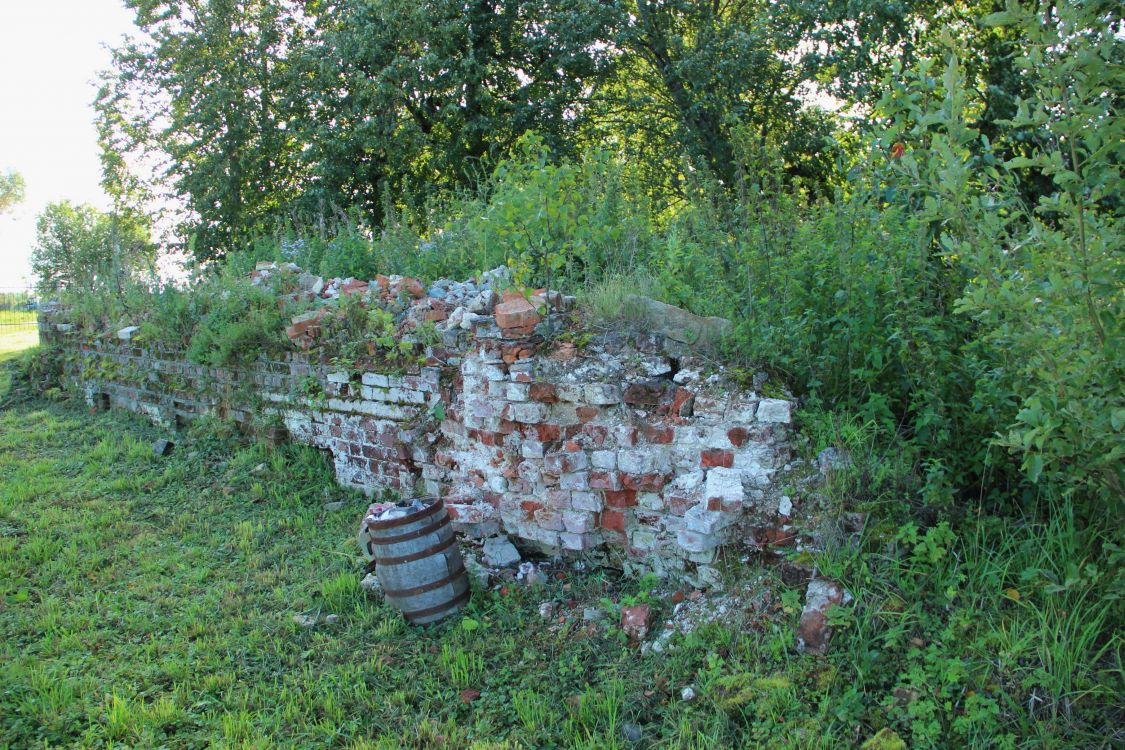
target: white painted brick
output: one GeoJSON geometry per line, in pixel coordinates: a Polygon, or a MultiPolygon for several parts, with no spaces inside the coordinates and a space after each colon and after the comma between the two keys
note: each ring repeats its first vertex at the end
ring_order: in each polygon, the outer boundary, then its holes
{"type": "Polygon", "coordinates": [[[366,386],[372,386],[385,388],[390,386],[390,379],[386,375],[378,373],[367,372],[362,374],[361,379],[362,384],[366,386]]]}
{"type": "Polygon", "coordinates": [[[718,539],[712,535],[695,531],[688,529],[683,529],[677,533],[677,544],[686,551],[692,553],[705,553],[712,552],[718,545],[718,539]]]}
{"type": "Polygon", "coordinates": [[[586,384],[583,390],[586,402],[595,405],[610,405],[620,403],[622,399],[622,395],[620,386],[614,384],[602,383],[586,384]]]}
{"type": "Polygon", "coordinates": [[[742,473],[735,469],[716,467],[707,471],[705,498],[716,498],[726,501],[740,502],[745,498],[742,483],[742,473]]]}
{"type": "Polygon", "coordinates": [[[559,486],[563,489],[575,491],[585,491],[589,489],[588,480],[588,472],[578,472],[561,474],[559,478],[559,486]]]}
{"type": "Polygon", "coordinates": [[[522,402],[527,401],[529,397],[530,383],[525,383],[507,382],[505,390],[505,398],[511,401],[522,402]]]}
{"type": "Polygon", "coordinates": [[[557,396],[561,401],[574,402],[581,402],[584,398],[584,388],[581,384],[559,383],[556,388],[557,396]]]}
{"type": "Polygon", "coordinates": [[[594,530],[595,526],[593,513],[589,512],[577,511],[563,511],[561,514],[566,531],[575,534],[584,534],[594,530]]]}
{"type": "Polygon", "coordinates": [[[547,405],[535,402],[527,402],[525,403],[513,403],[508,406],[508,416],[512,421],[529,424],[541,423],[547,415],[547,405]]]}
{"type": "Polygon", "coordinates": [[[589,535],[564,532],[558,535],[562,547],[569,550],[582,551],[590,548],[594,546],[594,541],[589,535]]]}
{"type": "Polygon", "coordinates": [[[684,526],[686,530],[706,535],[711,535],[735,521],[734,514],[730,514],[719,511],[708,511],[704,505],[700,504],[689,509],[684,516],[684,526]]]}
{"type": "Polygon", "coordinates": [[[644,474],[653,472],[654,459],[653,452],[649,449],[638,448],[619,451],[617,455],[617,463],[620,470],[630,474],[644,474]]]}
{"type": "Polygon", "coordinates": [[[617,468],[617,456],[616,452],[609,450],[596,450],[591,453],[591,463],[594,468],[606,470],[613,470],[617,468]]]}
{"type": "Polygon", "coordinates": [[[600,492],[578,491],[571,492],[571,504],[574,509],[595,512],[600,512],[604,507],[604,500],[600,492]]]}

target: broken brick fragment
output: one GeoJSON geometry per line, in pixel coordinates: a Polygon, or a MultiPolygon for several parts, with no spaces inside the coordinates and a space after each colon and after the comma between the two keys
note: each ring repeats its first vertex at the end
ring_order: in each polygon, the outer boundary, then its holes
{"type": "Polygon", "coordinates": [[[497,325],[501,330],[506,338],[514,338],[532,333],[535,327],[542,319],[532,304],[521,296],[514,296],[497,305],[494,312],[497,325]]]}

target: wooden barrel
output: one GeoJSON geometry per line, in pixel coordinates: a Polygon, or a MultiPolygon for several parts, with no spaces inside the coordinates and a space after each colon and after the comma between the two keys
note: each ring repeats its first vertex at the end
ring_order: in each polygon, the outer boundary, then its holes
{"type": "Polygon", "coordinates": [[[440,497],[423,500],[427,507],[409,515],[384,521],[369,521],[365,528],[365,550],[369,554],[387,600],[402,611],[408,621],[415,624],[425,624],[438,621],[459,611],[469,599],[470,590],[468,578],[447,511],[440,497]]]}

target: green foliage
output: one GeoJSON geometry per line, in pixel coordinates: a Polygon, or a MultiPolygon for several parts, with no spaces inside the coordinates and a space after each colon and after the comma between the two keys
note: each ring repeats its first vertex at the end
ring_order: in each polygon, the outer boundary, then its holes
{"type": "Polygon", "coordinates": [[[547,148],[538,137],[528,136],[521,141],[519,154],[497,166],[487,208],[478,216],[469,218],[467,230],[480,247],[482,257],[495,248],[505,249],[502,258],[514,271],[516,283],[526,286],[534,281],[549,284],[567,280],[579,283],[590,281],[612,269],[630,267],[637,261],[638,249],[644,248],[647,220],[640,206],[623,199],[621,187],[625,178],[622,168],[606,152],[593,152],[580,164],[553,161],[547,148]]]}
{"type": "Polygon", "coordinates": [[[285,321],[272,294],[252,285],[247,281],[240,284],[230,284],[214,291],[205,299],[187,351],[187,357],[192,361],[216,367],[250,363],[260,352],[276,348],[283,341],[285,321]]]}
{"type": "Polygon", "coordinates": [[[67,201],[49,204],[37,218],[36,231],[36,244],[32,251],[31,264],[40,294],[54,294],[63,289],[80,290],[85,293],[109,290],[120,293],[123,286],[144,271],[149,271],[155,256],[155,247],[149,239],[147,221],[130,213],[103,213],[88,205],[76,206],[67,201]]]}
{"type": "Polygon", "coordinates": [[[13,207],[23,201],[26,187],[24,179],[18,172],[10,171],[0,175],[0,215],[6,213],[13,207]]]}

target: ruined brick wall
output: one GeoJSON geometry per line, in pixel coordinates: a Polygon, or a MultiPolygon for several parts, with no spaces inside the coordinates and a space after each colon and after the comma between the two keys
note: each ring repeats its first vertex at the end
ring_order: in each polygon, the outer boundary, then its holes
{"type": "Polygon", "coordinates": [[[91,406],[126,408],[171,426],[204,414],[233,419],[258,432],[282,421],[292,439],[330,452],[339,483],[374,493],[384,490],[442,496],[463,533],[484,536],[500,531],[553,550],[585,552],[675,573],[710,576],[720,547],[731,540],[773,545],[791,534],[792,502],[781,494],[781,477],[790,457],[791,402],[762,396],[733,384],[679,342],[662,334],[605,334],[580,347],[533,337],[538,320],[517,303],[495,305],[491,315],[461,312],[442,333],[443,345],[427,349],[427,364],[406,372],[345,372],[319,361],[314,352],[294,351],[279,359],[260,359],[242,370],[212,369],[188,362],[180,351],[137,346],[131,329],[94,339],[83,336],[58,312],[41,316],[41,338],[65,349],[67,382],[83,390],[91,406]]]}

